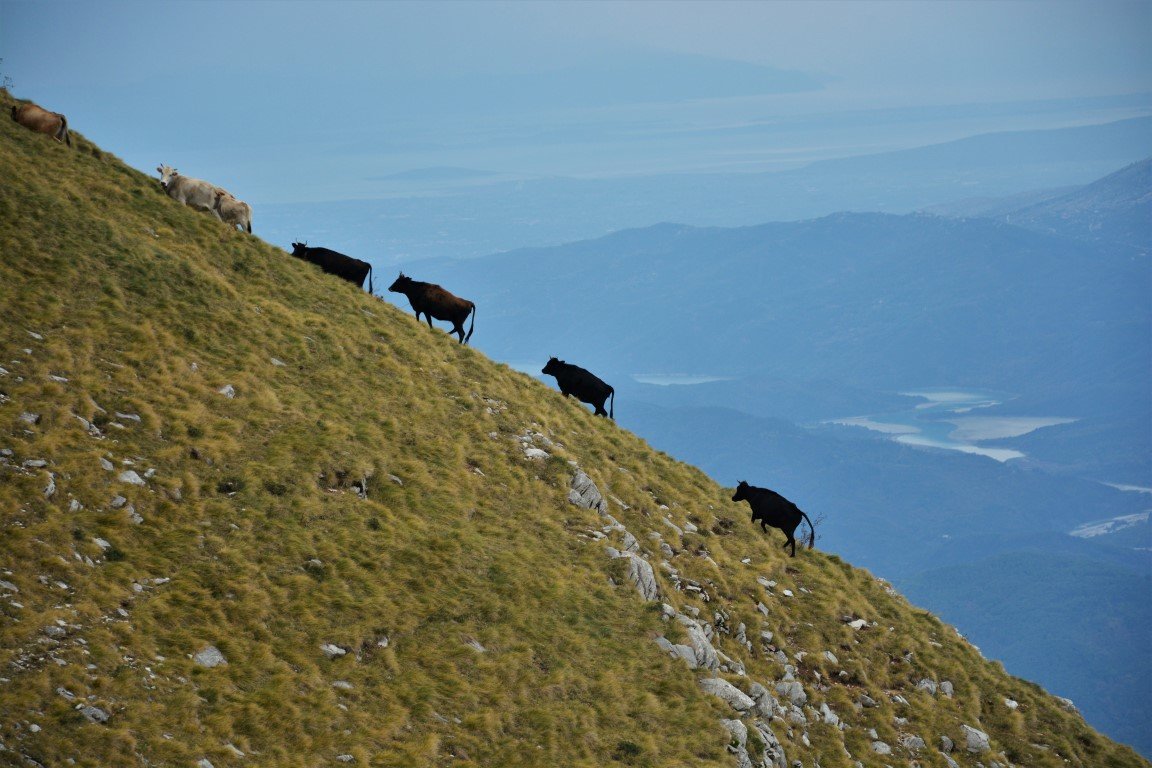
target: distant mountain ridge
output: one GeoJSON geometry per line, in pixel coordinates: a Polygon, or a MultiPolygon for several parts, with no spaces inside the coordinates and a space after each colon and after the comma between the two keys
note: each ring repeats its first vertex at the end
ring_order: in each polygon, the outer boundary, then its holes
{"type": "Polygon", "coordinates": [[[1147,251],[1152,248],[1152,158],[1145,158],[1089,184],[1069,189],[1030,193],[1039,200],[1026,202],[1027,195],[1006,199],[964,202],[928,208],[929,212],[951,215],[978,216],[993,218],[1036,231],[1087,240],[1103,241],[1132,247],[1147,251]]]}

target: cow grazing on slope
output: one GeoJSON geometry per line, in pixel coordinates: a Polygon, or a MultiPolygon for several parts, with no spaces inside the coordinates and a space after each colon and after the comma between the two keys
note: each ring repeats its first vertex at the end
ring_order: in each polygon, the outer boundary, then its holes
{"type": "Polygon", "coordinates": [[[575,396],[579,401],[592,405],[596,414],[614,419],[614,389],[609,385],[587,370],[551,357],[543,369],[541,373],[554,376],[564,397],[575,396]],[[603,404],[611,398],[610,410],[606,411],[603,404]]]}
{"type": "Polygon", "coordinates": [[[31,102],[12,106],[11,115],[13,120],[31,130],[49,135],[58,141],[66,142],[68,146],[72,145],[66,119],[64,115],[46,110],[31,102]]]}
{"type": "Polygon", "coordinates": [[[206,181],[181,175],[176,169],[162,164],[157,169],[160,175],[160,182],[162,187],[171,198],[191,207],[207,211],[222,221],[220,214],[216,209],[217,201],[216,191],[220,188],[206,181]]]}
{"type": "Polygon", "coordinates": [[[406,295],[419,321],[421,314],[425,315],[428,325],[432,327],[432,318],[453,323],[452,333],[457,334],[461,343],[466,344],[473,334],[476,309],[475,304],[468,300],[460,298],[438,285],[414,280],[401,272],[397,279],[387,290],[406,295]],[[470,314],[472,318],[471,324],[465,336],[463,324],[470,314]]]}
{"type": "Polygon", "coordinates": [[[292,256],[296,257],[320,267],[326,273],[334,275],[350,282],[361,288],[367,277],[368,283],[368,292],[373,294],[372,274],[372,265],[366,262],[323,247],[310,247],[303,243],[292,243],[292,256]]]}
{"type": "Polygon", "coordinates": [[[781,529],[787,537],[784,548],[791,546],[791,556],[795,558],[796,544],[794,533],[802,520],[807,521],[810,532],[807,543],[809,550],[814,546],[815,535],[814,528],[809,518],[795,504],[771,490],[750,485],[741,480],[731,501],[737,502],[743,500],[748,502],[752,510],[751,522],[759,521],[763,531],[767,533],[767,525],[781,529]]]}
{"type": "Polygon", "coordinates": [[[218,216],[231,227],[238,226],[251,235],[252,230],[251,221],[251,207],[246,203],[235,198],[232,194],[221,188],[216,188],[215,192],[216,198],[214,208],[218,216]]]}

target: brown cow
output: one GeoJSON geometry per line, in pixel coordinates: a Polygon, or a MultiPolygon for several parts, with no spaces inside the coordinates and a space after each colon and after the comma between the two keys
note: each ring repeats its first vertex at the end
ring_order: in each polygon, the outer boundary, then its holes
{"type": "Polygon", "coordinates": [[[473,333],[475,316],[475,306],[473,302],[457,297],[438,285],[414,280],[402,273],[390,287],[389,291],[406,294],[419,322],[422,312],[426,317],[429,327],[432,328],[432,319],[445,320],[454,324],[450,333],[456,333],[461,343],[467,343],[473,333]],[[463,324],[470,314],[473,318],[466,336],[463,324]]]}
{"type": "Polygon", "coordinates": [[[58,141],[64,141],[70,146],[72,145],[65,116],[61,114],[46,110],[33,103],[30,102],[12,106],[11,118],[24,127],[37,132],[48,134],[58,141]]]}

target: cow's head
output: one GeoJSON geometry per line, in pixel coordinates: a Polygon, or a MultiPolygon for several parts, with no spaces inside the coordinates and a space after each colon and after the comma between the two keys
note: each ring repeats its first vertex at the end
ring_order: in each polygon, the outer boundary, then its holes
{"type": "Polygon", "coordinates": [[[412,285],[413,281],[412,279],[401,272],[399,276],[389,288],[388,290],[392,292],[398,292],[403,293],[412,285]]]}
{"type": "Polygon", "coordinates": [[[737,502],[748,498],[747,494],[751,487],[750,487],[746,481],[740,481],[732,498],[732,501],[737,502]]]}
{"type": "Polygon", "coordinates": [[[544,374],[554,375],[560,371],[564,361],[561,361],[555,357],[550,357],[550,358],[541,372],[544,374]]]}
{"type": "Polygon", "coordinates": [[[301,258],[304,256],[307,249],[307,244],[300,242],[292,242],[292,251],[291,255],[295,257],[301,258]]]}
{"type": "Polygon", "coordinates": [[[176,169],[165,165],[160,165],[157,169],[160,175],[160,182],[162,187],[166,189],[169,186],[173,179],[179,175],[176,169]]]}

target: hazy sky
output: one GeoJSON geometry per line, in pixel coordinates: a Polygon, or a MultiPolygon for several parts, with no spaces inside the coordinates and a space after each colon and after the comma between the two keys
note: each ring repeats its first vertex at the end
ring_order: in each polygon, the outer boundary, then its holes
{"type": "MultiPolygon", "coordinates": [[[[0,73],[12,78],[14,93],[66,113],[73,126],[143,171],[164,162],[227,185],[247,178],[250,198],[271,200],[370,195],[371,180],[421,167],[464,166],[514,174],[608,174],[723,167],[752,170],[773,151],[799,161],[818,151],[851,153],[933,141],[1000,126],[993,119],[945,126],[939,119],[916,134],[905,119],[899,130],[858,134],[849,120],[839,135],[826,125],[803,146],[734,146],[689,158],[685,136],[806,116],[916,107],[1081,99],[1143,93],[1124,108],[1145,113],[1152,108],[1152,2],[1033,0],[941,2],[305,2],[0,2],[0,73]],[[252,178],[271,165],[284,165],[275,181],[252,178]],[[649,136],[641,153],[620,141],[649,136]]],[[[1053,125],[1108,119],[1078,105],[1043,117],[1053,125]]]]}

